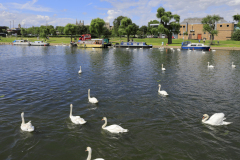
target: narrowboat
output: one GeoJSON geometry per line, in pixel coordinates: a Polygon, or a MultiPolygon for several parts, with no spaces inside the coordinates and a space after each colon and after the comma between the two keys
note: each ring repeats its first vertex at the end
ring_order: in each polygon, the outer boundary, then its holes
{"type": "Polygon", "coordinates": [[[121,42],[120,44],[118,43],[115,44],[115,47],[130,48],[151,48],[154,46],[150,45],[146,45],[148,44],[145,42],[121,42]]]}
{"type": "Polygon", "coordinates": [[[28,40],[14,40],[13,43],[13,45],[28,45],[29,47],[30,43],[28,40]]]}
{"type": "Polygon", "coordinates": [[[49,46],[49,43],[48,43],[41,41],[33,41],[35,42],[30,42],[30,45],[33,46],[49,46]]]}

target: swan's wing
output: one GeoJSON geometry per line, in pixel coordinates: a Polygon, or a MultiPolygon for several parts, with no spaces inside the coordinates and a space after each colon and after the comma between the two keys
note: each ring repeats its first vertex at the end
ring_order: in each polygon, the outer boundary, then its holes
{"type": "Polygon", "coordinates": [[[216,113],[212,115],[208,121],[210,123],[215,125],[219,125],[223,124],[223,120],[225,115],[223,114],[225,113],[216,113]]]}
{"type": "Polygon", "coordinates": [[[96,158],[98,159],[93,159],[96,160],[105,160],[101,158],[96,158]]]}
{"type": "Polygon", "coordinates": [[[72,116],[70,117],[73,123],[78,124],[83,124],[87,122],[82,118],[79,116],[72,116]]]}
{"type": "Polygon", "coordinates": [[[116,133],[123,132],[127,132],[128,130],[121,127],[121,126],[115,124],[108,126],[103,129],[106,129],[112,132],[118,132],[116,133]]]}

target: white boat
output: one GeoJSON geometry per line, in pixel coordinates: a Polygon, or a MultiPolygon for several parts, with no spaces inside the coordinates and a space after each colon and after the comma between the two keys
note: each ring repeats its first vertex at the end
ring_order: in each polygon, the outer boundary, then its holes
{"type": "Polygon", "coordinates": [[[30,42],[30,45],[33,46],[49,46],[49,43],[48,43],[41,41],[33,41],[35,42],[30,42]]]}
{"type": "Polygon", "coordinates": [[[30,42],[27,40],[14,40],[13,43],[13,45],[30,45],[30,42]]]}

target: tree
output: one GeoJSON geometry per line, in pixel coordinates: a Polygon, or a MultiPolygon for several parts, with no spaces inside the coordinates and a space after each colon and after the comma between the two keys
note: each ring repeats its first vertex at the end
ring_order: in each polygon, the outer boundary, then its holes
{"type": "Polygon", "coordinates": [[[236,41],[240,41],[240,30],[237,30],[232,34],[231,39],[236,41]]]}
{"type": "Polygon", "coordinates": [[[236,15],[235,16],[234,14],[233,19],[238,22],[237,25],[239,28],[240,26],[240,15],[238,14],[236,15]]]}
{"type": "Polygon", "coordinates": [[[214,35],[218,35],[218,31],[215,29],[216,21],[217,23],[220,19],[220,16],[216,15],[210,16],[212,15],[210,15],[206,16],[206,17],[202,19],[203,29],[204,32],[208,31],[207,32],[211,35],[210,39],[211,37],[211,45],[214,38],[214,35]]]}
{"type": "Polygon", "coordinates": [[[49,32],[50,32],[50,34],[55,36],[56,34],[56,30],[53,28],[51,28],[49,32]]]}
{"type": "Polygon", "coordinates": [[[23,28],[22,27],[20,32],[22,36],[23,38],[24,36],[26,32],[27,31],[23,28]]]}
{"type": "Polygon", "coordinates": [[[87,32],[87,27],[83,25],[81,26],[76,26],[76,34],[83,35],[81,34],[86,34],[87,32]]]}
{"type": "Polygon", "coordinates": [[[114,33],[118,36],[120,36],[119,31],[118,32],[119,27],[121,24],[121,20],[126,17],[122,16],[118,16],[118,17],[114,19],[113,24],[114,28],[113,26],[114,33]]]}
{"type": "Polygon", "coordinates": [[[57,26],[56,29],[60,34],[61,36],[64,32],[64,27],[62,26],[57,26]]]}
{"type": "Polygon", "coordinates": [[[108,28],[104,27],[103,29],[103,33],[101,34],[103,34],[103,38],[109,38],[111,34],[111,32],[108,28]]]}
{"type": "Polygon", "coordinates": [[[152,29],[156,27],[150,26],[150,24],[159,24],[159,21],[157,20],[152,20],[149,22],[148,23],[147,31],[150,33],[155,32],[155,29],[153,32],[152,29]]]}
{"type": "Polygon", "coordinates": [[[47,31],[45,28],[42,28],[40,31],[40,35],[39,35],[42,39],[43,37],[45,41],[46,39],[47,33],[46,35],[47,31]]]}
{"type": "Polygon", "coordinates": [[[157,15],[156,13],[157,18],[160,18],[160,25],[158,27],[158,31],[161,33],[167,34],[168,36],[168,44],[172,44],[172,33],[174,33],[178,34],[179,32],[180,26],[179,22],[180,20],[180,16],[176,14],[175,15],[171,15],[173,14],[169,11],[167,12],[166,13],[164,8],[161,7],[157,9],[157,15]]]}
{"type": "Polygon", "coordinates": [[[105,21],[103,19],[97,18],[96,19],[92,19],[89,29],[91,33],[93,33],[97,34],[100,39],[101,33],[102,35],[103,28],[105,24],[105,21]]]}
{"type": "Polygon", "coordinates": [[[136,36],[138,29],[139,31],[139,26],[134,23],[132,23],[133,27],[133,29],[131,33],[133,35],[134,35],[135,38],[135,34],[136,36]]]}
{"type": "Polygon", "coordinates": [[[64,28],[64,34],[70,34],[71,36],[71,43],[72,41],[72,35],[75,34],[76,30],[76,25],[68,23],[64,28]]]}
{"type": "Polygon", "coordinates": [[[144,25],[145,26],[140,27],[139,30],[143,32],[142,33],[144,36],[147,32],[148,27],[144,25]]]}
{"type": "Polygon", "coordinates": [[[134,25],[132,25],[132,20],[130,18],[126,17],[121,20],[121,25],[119,27],[119,32],[127,35],[127,40],[129,43],[129,37],[132,32],[134,29],[134,25]]]}
{"type": "Polygon", "coordinates": [[[151,31],[152,36],[153,35],[157,35],[158,33],[158,29],[156,28],[152,28],[151,31]]]}

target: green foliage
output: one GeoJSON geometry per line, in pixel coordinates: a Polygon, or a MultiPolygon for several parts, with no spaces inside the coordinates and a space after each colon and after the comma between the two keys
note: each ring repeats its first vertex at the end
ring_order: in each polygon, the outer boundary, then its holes
{"type": "Polygon", "coordinates": [[[152,21],[148,22],[147,32],[151,33],[152,35],[154,31],[155,33],[155,29],[152,31],[153,28],[157,28],[153,26],[150,26],[150,24],[159,24],[159,21],[157,20],[150,20],[152,21]]]}
{"type": "Polygon", "coordinates": [[[26,33],[26,30],[23,28],[22,27],[20,32],[23,37],[26,33]]]}
{"type": "Polygon", "coordinates": [[[211,43],[212,43],[214,35],[216,35],[219,33],[217,32],[219,31],[215,30],[215,26],[216,22],[220,20],[220,16],[216,15],[210,16],[212,15],[210,15],[206,16],[206,17],[202,19],[203,29],[204,32],[209,32],[207,33],[211,34],[211,43]]]}
{"type": "Polygon", "coordinates": [[[240,21],[240,15],[238,14],[236,15],[235,16],[234,14],[233,19],[238,22],[240,21]]]}
{"type": "Polygon", "coordinates": [[[71,35],[71,43],[72,41],[72,35],[76,33],[76,25],[68,23],[64,28],[64,33],[67,34],[71,35]]]}
{"type": "Polygon", "coordinates": [[[114,19],[113,24],[114,27],[113,28],[114,32],[116,36],[119,36],[119,32],[118,31],[119,27],[121,24],[121,20],[126,17],[122,16],[118,16],[118,17],[114,19]]]}
{"type": "Polygon", "coordinates": [[[64,27],[62,26],[57,26],[56,29],[59,33],[61,36],[64,32],[64,27]]]}
{"type": "Polygon", "coordinates": [[[188,32],[186,31],[182,34],[184,35],[188,35],[188,32]]]}
{"type": "Polygon", "coordinates": [[[152,28],[151,31],[152,36],[153,35],[157,35],[158,33],[158,29],[156,28],[152,28]]]}
{"type": "Polygon", "coordinates": [[[132,33],[134,29],[134,25],[132,24],[132,20],[130,18],[126,17],[121,20],[121,25],[119,27],[119,33],[126,34],[127,36],[127,41],[129,41],[129,37],[131,33],[132,33]]]}
{"type": "Polygon", "coordinates": [[[111,36],[112,32],[108,29],[105,27],[104,26],[103,31],[102,35],[103,33],[103,38],[109,38],[111,36]]]}
{"type": "Polygon", "coordinates": [[[147,33],[148,29],[148,27],[147,26],[143,26],[138,29],[142,32],[143,35],[147,33]]]}
{"type": "Polygon", "coordinates": [[[139,31],[139,26],[134,23],[132,23],[133,27],[133,29],[131,33],[133,35],[134,35],[135,38],[135,34],[136,36],[138,29],[139,31]]]}
{"type": "Polygon", "coordinates": [[[236,41],[240,41],[240,30],[236,30],[232,35],[231,39],[236,41]]]}
{"type": "Polygon", "coordinates": [[[46,41],[46,39],[47,33],[46,35],[47,31],[47,30],[43,28],[42,28],[39,36],[42,38],[44,38],[46,41]]]}
{"type": "Polygon", "coordinates": [[[91,23],[89,28],[91,33],[96,33],[98,36],[99,38],[101,35],[103,30],[104,24],[105,26],[105,21],[103,19],[97,18],[96,19],[92,19],[91,23]]]}
{"type": "Polygon", "coordinates": [[[83,26],[76,26],[76,34],[80,35],[85,34],[87,34],[87,27],[82,25],[83,26]]]}
{"type": "Polygon", "coordinates": [[[176,14],[174,15],[169,11],[166,12],[164,8],[162,7],[161,7],[157,9],[157,13],[156,15],[158,19],[159,17],[160,21],[160,25],[158,26],[158,30],[160,33],[164,33],[168,35],[168,44],[172,44],[172,33],[178,34],[180,29],[180,23],[179,25],[180,20],[180,16],[176,14]]]}

